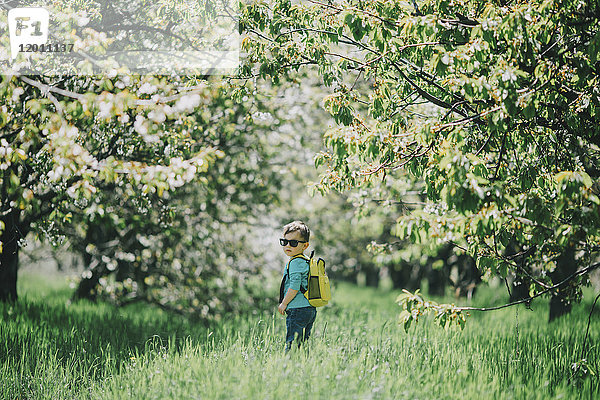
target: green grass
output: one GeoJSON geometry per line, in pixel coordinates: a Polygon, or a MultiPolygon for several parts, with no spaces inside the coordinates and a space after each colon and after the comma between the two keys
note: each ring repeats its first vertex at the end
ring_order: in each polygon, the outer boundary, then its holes
{"type": "MultiPolygon", "coordinates": [[[[472,314],[464,331],[441,329],[430,320],[424,319],[406,333],[397,323],[399,309],[394,303],[397,293],[340,285],[335,288],[333,304],[319,311],[308,353],[302,350],[285,355],[282,350],[284,318],[273,314],[232,318],[209,327],[142,305],[122,309],[86,302],[68,304],[69,290],[64,282],[54,283],[43,277],[21,276],[21,300],[15,305],[0,305],[0,399],[275,399],[304,396],[320,399],[556,399],[591,398],[599,396],[599,380],[589,375],[571,380],[572,363],[580,360],[593,293],[569,315],[552,324],[547,324],[547,302],[534,303],[533,311],[514,308],[488,313],[472,314]]],[[[594,372],[600,368],[598,345],[600,325],[596,310],[588,339],[587,360],[594,372]]],[[[490,304],[504,300],[489,290],[473,302],[490,304]]]]}

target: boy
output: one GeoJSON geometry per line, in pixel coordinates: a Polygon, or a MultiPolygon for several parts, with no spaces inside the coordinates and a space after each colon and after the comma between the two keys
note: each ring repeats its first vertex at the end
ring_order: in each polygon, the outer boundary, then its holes
{"type": "Polygon", "coordinates": [[[290,258],[285,268],[280,293],[280,302],[278,310],[281,315],[287,314],[286,321],[286,353],[290,350],[294,338],[298,334],[298,348],[301,343],[309,338],[312,327],[316,317],[316,308],[311,306],[300,289],[307,289],[309,269],[309,262],[303,257],[303,253],[309,245],[310,230],[302,221],[295,221],[283,226],[283,238],[279,240],[286,255],[290,258]]]}

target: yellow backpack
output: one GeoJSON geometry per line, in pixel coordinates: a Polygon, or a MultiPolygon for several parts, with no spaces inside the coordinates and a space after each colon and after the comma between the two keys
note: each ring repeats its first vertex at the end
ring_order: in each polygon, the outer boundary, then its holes
{"type": "MultiPolygon", "coordinates": [[[[322,258],[316,259],[314,257],[314,250],[309,258],[302,254],[293,258],[299,257],[303,258],[309,262],[308,284],[306,289],[301,286],[301,291],[313,307],[320,307],[326,305],[331,298],[331,292],[329,280],[325,270],[325,262],[322,258]]],[[[282,280],[280,291],[280,304],[283,298],[283,287],[284,281],[282,280]]],[[[287,276],[289,280],[289,262],[286,271],[287,276]]]]}
{"type": "Polygon", "coordinates": [[[312,306],[319,307],[326,305],[331,298],[331,292],[329,280],[325,270],[325,261],[320,257],[317,261],[314,257],[313,259],[314,251],[313,251],[309,260],[309,266],[308,287],[304,295],[312,306]]]}

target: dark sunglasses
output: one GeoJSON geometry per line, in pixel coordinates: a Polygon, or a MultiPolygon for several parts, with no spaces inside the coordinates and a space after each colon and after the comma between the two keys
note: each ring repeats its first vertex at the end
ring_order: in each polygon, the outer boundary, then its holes
{"type": "Polygon", "coordinates": [[[297,247],[298,243],[308,243],[305,241],[295,240],[279,239],[281,246],[285,246],[289,243],[290,246],[293,247],[297,247]]]}

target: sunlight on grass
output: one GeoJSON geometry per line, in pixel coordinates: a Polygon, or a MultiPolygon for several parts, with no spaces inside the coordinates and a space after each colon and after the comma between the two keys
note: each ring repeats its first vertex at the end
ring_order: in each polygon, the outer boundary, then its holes
{"type": "MultiPolygon", "coordinates": [[[[13,306],[1,305],[2,324],[0,373],[3,381],[0,398],[61,399],[112,399],[133,398],[156,399],[278,399],[301,393],[320,399],[364,399],[433,398],[437,399],[494,398],[554,399],[579,397],[590,398],[590,390],[597,394],[599,381],[590,375],[571,378],[572,364],[580,359],[591,301],[575,307],[573,314],[547,326],[547,302],[534,303],[533,311],[515,308],[471,316],[464,331],[455,329],[443,330],[426,318],[406,333],[397,322],[399,307],[393,303],[398,292],[379,291],[342,284],[336,286],[332,305],[320,310],[308,349],[297,350],[286,356],[282,350],[285,325],[283,317],[275,314],[233,318],[218,325],[204,326],[150,307],[116,309],[108,305],[83,302],[69,304],[65,281],[51,285],[51,302],[39,295],[44,280],[26,276],[23,299],[13,306]]],[[[599,363],[597,343],[600,336],[600,322],[594,317],[588,342],[592,344],[585,355],[590,368],[597,372],[599,363]]]]}

